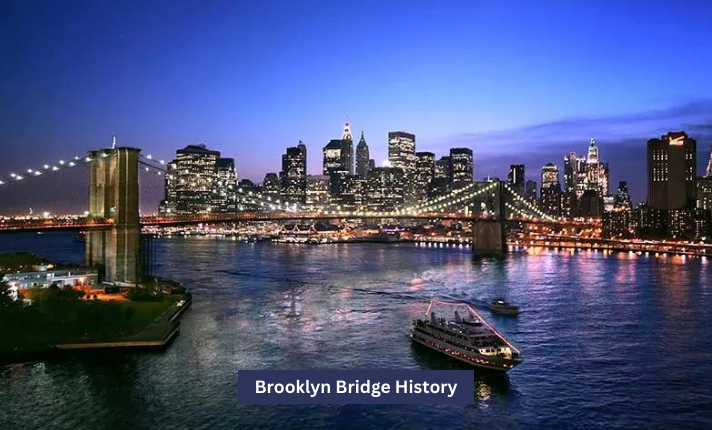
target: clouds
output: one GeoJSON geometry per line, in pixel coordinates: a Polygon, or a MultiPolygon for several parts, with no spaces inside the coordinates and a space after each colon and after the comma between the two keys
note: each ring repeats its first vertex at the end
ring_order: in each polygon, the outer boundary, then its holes
{"type": "Polygon", "coordinates": [[[671,131],[683,130],[697,140],[699,173],[706,165],[712,140],[712,99],[690,101],[662,109],[605,117],[585,117],[569,118],[511,129],[457,134],[439,140],[432,146],[445,153],[449,147],[471,147],[475,155],[475,179],[490,175],[505,178],[510,164],[521,163],[527,165],[527,178],[539,181],[540,168],[549,161],[562,167],[564,155],[570,152],[585,153],[591,136],[597,139],[602,159],[610,164],[612,189],[616,186],[618,181],[628,180],[635,201],[644,199],[646,191],[646,141],[671,131]]]}

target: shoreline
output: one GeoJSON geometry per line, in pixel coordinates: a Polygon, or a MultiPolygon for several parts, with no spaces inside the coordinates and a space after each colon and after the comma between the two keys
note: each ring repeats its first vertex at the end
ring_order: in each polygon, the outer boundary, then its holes
{"type": "Polygon", "coordinates": [[[135,350],[151,352],[165,351],[180,333],[180,318],[192,304],[192,295],[189,291],[183,295],[185,302],[173,312],[166,312],[158,323],[153,323],[138,332],[115,339],[97,341],[75,342],[58,343],[41,350],[32,351],[13,354],[0,355],[0,365],[7,365],[48,358],[56,358],[70,354],[93,352],[101,352],[121,350],[135,350]],[[165,329],[161,330],[159,336],[155,333],[148,334],[156,329],[156,324],[166,324],[165,329]]]}

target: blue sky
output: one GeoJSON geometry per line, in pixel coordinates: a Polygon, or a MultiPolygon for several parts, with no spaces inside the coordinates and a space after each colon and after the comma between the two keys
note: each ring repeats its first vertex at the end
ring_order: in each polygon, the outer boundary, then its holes
{"type": "Polygon", "coordinates": [[[674,1],[433,1],[308,1],[215,2],[0,2],[0,148],[0,175],[109,144],[114,132],[122,144],[139,147],[159,157],[170,158],[176,148],[201,141],[236,159],[240,176],[260,180],[267,171],[278,171],[283,149],[302,140],[309,146],[309,173],[321,172],[321,147],[338,135],[347,116],[357,134],[363,128],[377,163],[386,158],[386,132],[401,129],[417,134],[417,149],[443,153],[453,145],[473,148],[477,178],[489,175],[505,176],[509,163],[526,163],[528,177],[538,180],[539,168],[549,160],[560,165],[567,150],[585,151],[589,137],[598,137],[603,158],[611,163],[612,180],[629,180],[637,201],[645,195],[644,142],[669,130],[685,129],[698,139],[700,166],[706,160],[712,139],[712,2],[674,1]]]}

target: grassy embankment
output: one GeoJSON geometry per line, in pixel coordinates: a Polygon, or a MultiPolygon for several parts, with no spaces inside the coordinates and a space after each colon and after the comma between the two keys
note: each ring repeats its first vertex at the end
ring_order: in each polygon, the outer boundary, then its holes
{"type": "MultiPolygon", "coordinates": [[[[150,340],[162,339],[172,326],[169,320],[176,310],[176,302],[184,297],[183,295],[167,295],[146,289],[114,301],[85,299],[83,292],[69,288],[61,288],[55,287],[24,290],[23,295],[31,301],[13,300],[6,285],[0,282],[0,358],[35,354],[51,350],[57,344],[72,343],[115,342],[150,340]]],[[[0,256],[0,267],[9,267],[4,262],[21,260],[26,265],[27,256],[19,259],[15,256],[0,256]]]]}

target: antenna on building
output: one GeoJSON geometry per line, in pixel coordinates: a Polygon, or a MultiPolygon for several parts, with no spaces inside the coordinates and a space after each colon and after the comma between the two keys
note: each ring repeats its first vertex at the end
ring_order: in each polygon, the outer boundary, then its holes
{"type": "Polygon", "coordinates": [[[114,133],[112,141],[112,149],[115,149],[116,148],[117,138],[116,140],[116,136],[114,133]]]}

